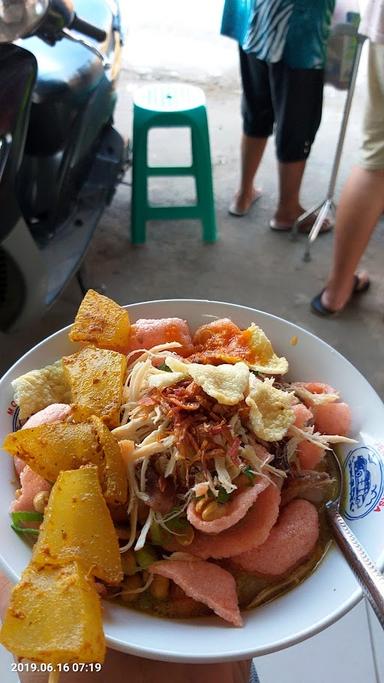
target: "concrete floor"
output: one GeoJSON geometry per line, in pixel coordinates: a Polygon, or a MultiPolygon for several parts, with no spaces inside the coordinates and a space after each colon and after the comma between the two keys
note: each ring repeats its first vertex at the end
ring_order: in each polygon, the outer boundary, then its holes
{"type": "MultiPolygon", "coordinates": [[[[304,237],[293,243],[288,234],[275,234],[268,229],[268,222],[274,211],[277,187],[273,142],[269,143],[258,179],[265,192],[248,217],[239,219],[228,216],[227,207],[236,186],[238,174],[238,146],[240,133],[239,90],[235,47],[231,42],[216,38],[225,43],[225,54],[231,55],[223,68],[211,66],[209,74],[200,62],[194,70],[182,64],[177,69],[173,63],[142,65],[128,53],[120,82],[117,126],[126,137],[131,131],[131,94],[133,89],[144,82],[168,79],[201,83],[206,93],[209,116],[219,239],[215,245],[204,245],[199,222],[153,222],[148,225],[147,243],[139,248],[131,246],[129,236],[130,187],[124,184],[118,189],[111,207],[105,212],[87,256],[90,286],[103,288],[106,294],[123,304],[158,298],[209,298],[252,306],[286,318],[317,334],[345,355],[367,378],[380,394],[384,396],[384,353],[381,341],[384,330],[383,310],[384,286],[382,271],[384,240],[384,224],[379,225],[364,259],[372,278],[371,290],[337,319],[321,320],[310,312],[309,301],[322,287],[331,257],[332,235],[320,237],[313,250],[313,261],[303,263],[304,237]]],[[[345,94],[326,87],[322,125],[308,164],[303,186],[302,199],[306,208],[325,197],[337,137],[345,94]]],[[[52,309],[29,330],[0,338],[1,349],[0,370],[5,371],[23,352],[50,333],[71,322],[81,299],[76,281],[72,281],[52,309]]],[[[354,103],[339,180],[339,188],[356,156],[365,79],[360,79],[354,103]]],[[[164,184],[158,179],[152,188],[154,200],[177,202],[191,197],[191,186],[172,178],[164,184]]],[[[151,154],[159,161],[167,163],[170,159],[169,130],[151,140],[151,154]]],[[[172,133],[172,159],[185,156],[186,139],[180,130],[177,135],[172,133]]]]}

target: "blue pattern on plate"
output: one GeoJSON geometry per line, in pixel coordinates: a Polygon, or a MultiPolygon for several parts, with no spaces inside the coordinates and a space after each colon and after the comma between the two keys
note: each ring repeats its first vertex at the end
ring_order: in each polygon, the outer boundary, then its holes
{"type": "Polygon", "coordinates": [[[383,496],[384,482],[384,464],[382,456],[371,446],[361,446],[349,452],[344,464],[346,483],[348,493],[344,513],[346,518],[350,520],[360,519],[368,515],[377,505],[383,496]]]}
{"type": "Polygon", "coordinates": [[[21,428],[22,424],[19,415],[20,410],[18,406],[17,407],[12,417],[12,431],[14,432],[18,431],[21,428]]]}

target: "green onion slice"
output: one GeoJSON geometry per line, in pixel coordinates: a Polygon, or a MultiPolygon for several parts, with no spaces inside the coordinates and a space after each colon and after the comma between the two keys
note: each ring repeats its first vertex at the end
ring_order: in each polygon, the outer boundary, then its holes
{"type": "Polygon", "coordinates": [[[23,522],[30,522],[34,521],[41,522],[43,519],[43,514],[38,512],[15,512],[11,513],[11,528],[17,533],[29,534],[34,535],[39,535],[39,530],[34,528],[21,526],[23,522]]]}
{"type": "Polygon", "coordinates": [[[224,488],[222,487],[221,486],[218,490],[217,502],[224,504],[230,499],[230,494],[226,492],[224,488]]]}
{"type": "Polygon", "coordinates": [[[157,369],[168,372],[172,372],[172,370],[164,363],[163,363],[157,367],[159,368],[157,369]]]}
{"type": "Polygon", "coordinates": [[[29,511],[31,512],[12,512],[11,517],[13,524],[17,525],[21,522],[28,521],[43,521],[43,514],[39,512],[35,512],[29,511]]]}
{"type": "Polygon", "coordinates": [[[23,527],[17,526],[13,524],[11,524],[11,528],[17,533],[29,534],[38,536],[36,535],[40,534],[38,529],[23,527]]]}

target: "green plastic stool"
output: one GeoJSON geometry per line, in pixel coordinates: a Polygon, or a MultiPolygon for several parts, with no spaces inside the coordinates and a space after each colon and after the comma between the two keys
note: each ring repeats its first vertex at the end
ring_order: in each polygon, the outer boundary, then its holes
{"type": "Polygon", "coordinates": [[[140,88],[134,95],[133,146],[131,223],[131,238],[133,244],[143,244],[146,239],[146,221],[151,220],[188,219],[199,219],[202,223],[204,242],[216,242],[216,225],[213,192],[211,162],[208,127],[204,92],[199,88],[185,84],[170,84],[154,84],[140,88]],[[148,140],[148,133],[151,128],[165,128],[167,127],[189,127],[191,131],[192,151],[192,165],[186,167],[148,166],[147,144],[148,140]],[[148,184],[147,179],[152,176],[194,176],[196,185],[197,204],[189,206],[158,206],[150,204],[148,198],[148,184]]]}

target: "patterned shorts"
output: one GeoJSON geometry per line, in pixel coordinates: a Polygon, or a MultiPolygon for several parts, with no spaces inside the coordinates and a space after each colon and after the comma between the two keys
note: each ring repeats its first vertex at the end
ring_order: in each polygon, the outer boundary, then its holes
{"type": "Polygon", "coordinates": [[[321,121],[324,73],[323,69],[294,69],[288,66],[284,62],[268,63],[255,57],[253,53],[246,53],[240,48],[240,67],[243,90],[242,103],[243,130],[246,135],[252,137],[269,137],[275,130],[277,157],[280,162],[293,162],[307,159],[321,121]]]}

